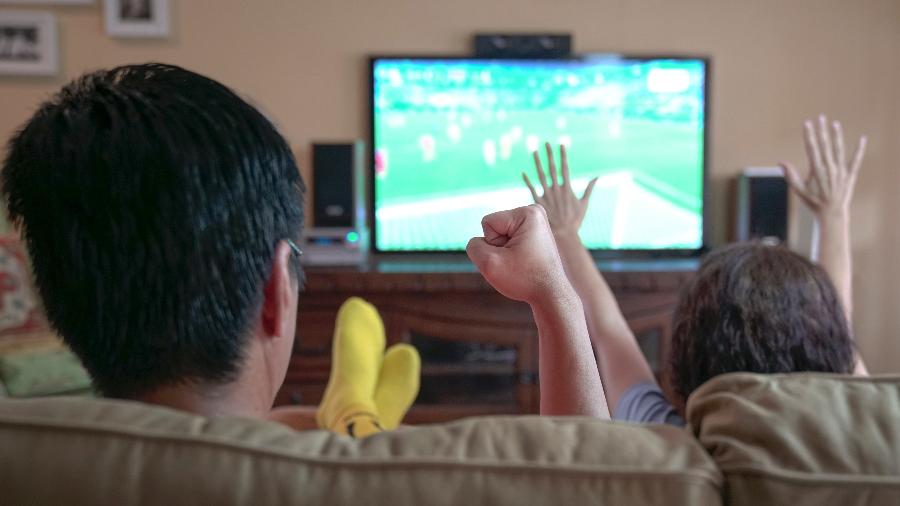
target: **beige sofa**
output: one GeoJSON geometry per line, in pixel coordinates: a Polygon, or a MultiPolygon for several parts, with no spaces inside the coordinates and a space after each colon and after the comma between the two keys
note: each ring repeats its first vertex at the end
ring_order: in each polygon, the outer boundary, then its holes
{"type": "Polygon", "coordinates": [[[63,398],[0,402],[0,505],[101,504],[271,504],[398,505],[415,504],[516,505],[538,504],[719,505],[827,505],[900,504],[900,377],[861,379],[825,375],[759,376],[740,374],[721,377],[702,387],[689,401],[690,429],[596,421],[578,418],[505,417],[476,419],[394,432],[356,441],[321,432],[295,432],[274,423],[240,419],[210,419],[156,407],[109,400],[63,398]]]}

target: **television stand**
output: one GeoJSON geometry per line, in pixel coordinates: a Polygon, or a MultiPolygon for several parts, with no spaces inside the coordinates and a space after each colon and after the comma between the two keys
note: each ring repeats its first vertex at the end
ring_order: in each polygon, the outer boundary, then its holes
{"type": "MultiPolygon", "coordinates": [[[[286,380],[277,397],[276,404],[318,405],[328,379],[334,318],[341,303],[352,295],[363,297],[375,305],[384,319],[388,343],[408,342],[416,346],[422,356],[422,389],[405,423],[433,423],[471,416],[499,414],[537,414],[539,409],[537,332],[529,306],[505,298],[489,286],[466,258],[442,257],[388,257],[357,268],[307,268],[307,287],[300,295],[296,340],[286,380]]],[[[655,373],[659,373],[670,332],[671,316],[681,288],[696,270],[697,259],[665,260],[606,260],[598,262],[655,373]]]]}

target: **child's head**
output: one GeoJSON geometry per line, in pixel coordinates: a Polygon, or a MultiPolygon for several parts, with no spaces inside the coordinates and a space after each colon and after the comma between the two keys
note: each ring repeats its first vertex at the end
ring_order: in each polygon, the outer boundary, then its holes
{"type": "Polygon", "coordinates": [[[669,378],[676,394],[683,400],[700,385],[715,376],[731,372],[782,373],[809,371],[847,373],[853,370],[854,349],[847,321],[839,298],[825,271],[815,264],[783,247],[768,246],[760,243],[745,243],[729,246],[713,252],[704,260],[695,278],[685,289],[674,317],[673,335],[668,358],[669,378]]]}

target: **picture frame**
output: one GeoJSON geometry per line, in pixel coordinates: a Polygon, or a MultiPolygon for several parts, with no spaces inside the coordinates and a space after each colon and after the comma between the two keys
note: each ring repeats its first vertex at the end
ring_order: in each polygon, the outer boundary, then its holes
{"type": "Polygon", "coordinates": [[[59,40],[57,20],[53,12],[0,9],[0,76],[53,76],[59,72],[59,40]]]}
{"type": "Polygon", "coordinates": [[[112,37],[131,38],[165,38],[169,36],[170,26],[169,0],[104,0],[104,16],[107,35],[112,37]]]}
{"type": "Polygon", "coordinates": [[[96,0],[0,0],[0,5],[7,6],[5,5],[16,6],[89,6],[94,4],[96,0]]]}

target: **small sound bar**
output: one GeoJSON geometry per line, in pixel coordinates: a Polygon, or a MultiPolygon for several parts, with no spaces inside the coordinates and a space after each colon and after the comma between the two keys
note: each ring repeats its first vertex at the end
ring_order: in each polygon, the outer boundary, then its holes
{"type": "Polygon", "coordinates": [[[572,35],[560,33],[508,34],[495,33],[475,34],[475,55],[480,58],[511,59],[523,58],[534,59],[544,58],[548,59],[569,57],[572,53],[572,35]]]}

